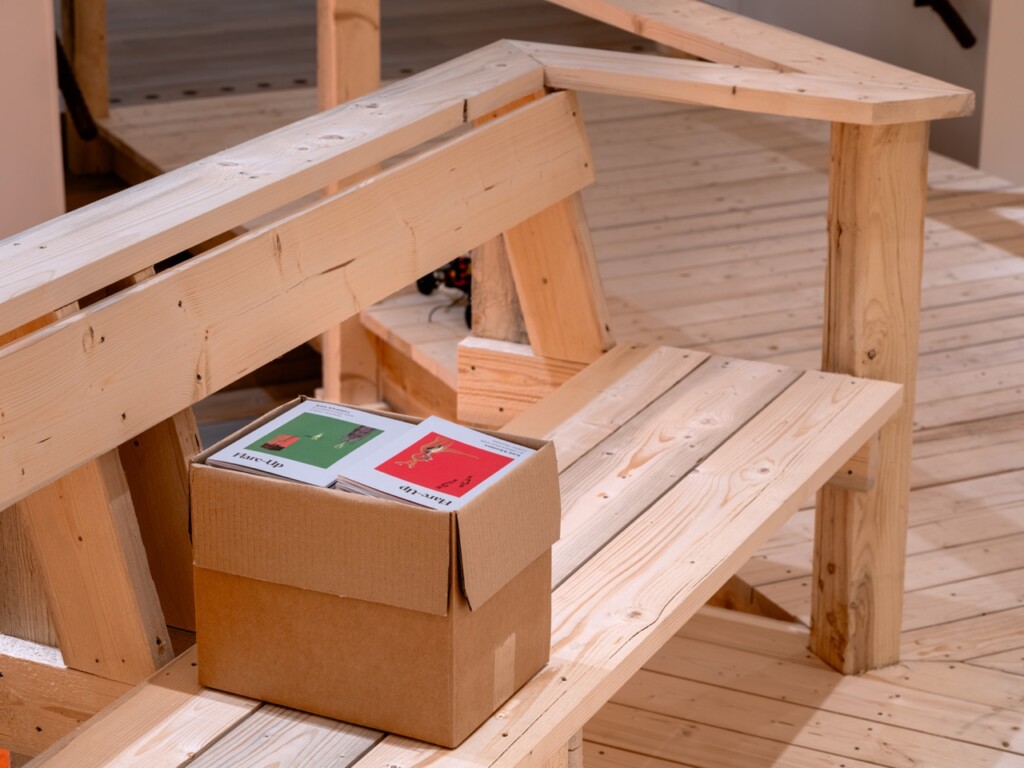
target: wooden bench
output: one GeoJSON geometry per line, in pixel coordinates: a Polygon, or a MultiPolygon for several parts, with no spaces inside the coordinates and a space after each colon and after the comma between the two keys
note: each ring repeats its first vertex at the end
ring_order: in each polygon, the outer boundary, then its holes
{"type": "MultiPolygon", "coordinates": [[[[502,236],[530,335],[532,358],[488,348],[488,360],[582,372],[506,429],[553,437],[559,452],[567,517],[558,557],[552,664],[460,749],[471,763],[521,764],[554,753],[625,679],[719,587],[802,500],[840,470],[898,408],[905,397],[894,384],[789,370],[675,350],[612,345],[578,192],[594,175],[573,87],[838,121],[833,186],[834,235],[828,325],[838,369],[855,357],[913,372],[927,120],[969,109],[970,94],[954,89],[883,85],[529,44],[499,43],[373,94],[203,160],[0,243],[0,386],[3,390],[0,507],[5,507],[4,563],[21,592],[46,598],[23,601],[1,630],[59,648],[65,667],[0,656],[11,714],[0,723],[0,738],[29,754],[171,659],[168,623],[189,630],[190,561],[183,468],[197,446],[190,405],[472,247],[502,236]],[[154,275],[152,264],[258,217],[263,223],[189,261],[154,275]],[[340,192],[282,214],[280,210],[337,181],[340,192]],[[64,685],[77,693],[63,700],[51,690],[64,685]]],[[[877,477],[860,476],[859,491],[826,490],[818,558],[822,583],[814,641],[846,670],[894,660],[899,605],[910,415],[904,407],[876,444],[840,475],[881,463],[877,477]]],[[[78,734],[48,751],[41,764],[107,765],[119,754],[145,765],[184,763],[235,724],[246,719],[239,739],[276,711],[232,696],[198,689],[187,652],[78,734]]],[[[364,759],[387,765],[429,760],[432,749],[388,736],[364,759]]]]}

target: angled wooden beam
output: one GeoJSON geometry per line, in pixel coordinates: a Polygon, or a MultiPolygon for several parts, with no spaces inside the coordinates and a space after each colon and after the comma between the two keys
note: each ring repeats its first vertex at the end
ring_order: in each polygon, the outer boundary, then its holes
{"type": "Polygon", "coordinates": [[[9,637],[0,639],[0,710],[4,715],[0,720],[0,743],[18,753],[34,756],[132,689],[130,685],[68,668],[61,663],[59,650],[9,637]]]}
{"type": "MultiPolygon", "coordinates": [[[[157,594],[147,566],[145,552],[126,479],[116,452],[109,451],[27,496],[3,514],[18,516],[25,540],[30,544],[60,651],[67,666],[126,683],[137,683],[171,658],[169,637],[157,594]]],[[[42,331],[77,309],[77,303],[33,322],[26,329],[42,323],[42,331]]],[[[53,445],[50,438],[43,438],[39,444],[59,456],[60,434],[53,445]]]]}
{"type": "Polygon", "coordinates": [[[938,80],[714,6],[700,0],[550,0],[556,4],[709,61],[735,65],[828,75],[932,88],[964,90],[938,80]]]}
{"type": "Polygon", "coordinates": [[[42,487],[76,465],[107,451],[368,305],[409,284],[421,275],[574,193],[594,179],[581,119],[567,94],[554,94],[381,173],[377,177],[276,223],[242,236],[0,350],[0,388],[5,394],[2,424],[8,441],[0,460],[0,505],[7,505],[42,487]],[[61,438],[60,452],[40,441],[61,438]],[[159,388],[139,384],[159,380],[159,388]]]}
{"type": "Polygon", "coordinates": [[[534,43],[516,43],[545,67],[545,83],[550,87],[705,105],[741,111],[868,125],[912,122],[961,116],[973,110],[973,92],[950,88],[942,89],[865,81],[847,76],[814,75],[637,54],[534,43]]]}
{"type": "MultiPolygon", "coordinates": [[[[106,35],[106,0],[61,0],[61,12],[63,33],[61,39],[81,93],[93,120],[99,120],[109,115],[109,68],[106,35]]],[[[109,144],[100,137],[90,141],[80,139],[69,117],[65,114],[65,142],[67,162],[71,171],[80,174],[96,174],[110,172],[112,156],[109,144]]]]}
{"type": "Polygon", "coordinates": [[[543,68],[511,44],[497,43],[382,89],[371,98],[356,101],[275,131],[104,199],[0,243],[0,333],[11,330],[183,250],[327,186],[332,181],[349,177],[542,87],[543,68]]]}
{"type": "Polygon", "coordinates": [[[902,410],[879,434],[879,468],[875,484],[867,493],[826,486],[819,494],[815,533],[811,649],[833,667],[849,674],[897,662],[899,657],[914,398],[917,361],[926,192],[928,123],[873,127],[835,125],[832,132],[829,213],[829,258],[826,280],[823,370],[902,383],[905,395],[902,410]]]}

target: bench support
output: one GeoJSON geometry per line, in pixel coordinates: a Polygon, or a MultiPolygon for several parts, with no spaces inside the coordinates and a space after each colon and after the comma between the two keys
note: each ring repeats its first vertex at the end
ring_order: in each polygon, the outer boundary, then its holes
{"type": "MultiPolygon", "coordinates": [[[[84,99],[94,120],[99,120],[109,115],[109,71],[106,41],[106,0],[61,0],[62,41],[84,99]]],[[[69,169],[76,174],[99,174],[111,171],[112,155],[110,145],[102,138],[84,142],[79,138],[69,118],[65,115],[66,152],[69,169]]]]}
{"type": "Polygon", "coordinates": [[[829,218],[829,261],[826,282],[823,370],[896,382],[905,386],[903,409],[879,432],[879,471],[873,488],[865,493],[829,486],[819,493],[816,523],[812,613],[811,650],[836,669],[850,675],[897,662],[899,656],[915,380],[917,363],[924,218],[927,186],[927,122],[875,127],[835,124],[832,131],[829,218]]]}
{"type": "MultiPolygon", "coordinates": [[[[380,87],[380,0],[317,0],[317,84],[318,108],[323,111],[375,90],[380,87]]],[[[323,396],[328,399],[354,403],[372,403],[381,398],[378,353],[375,339],[362,325],[357,314],[321,334],[321,351],[323,363],[323,396]]],[[[336,184],[326,190],[328,194],[336,191],[336,184]]]]}

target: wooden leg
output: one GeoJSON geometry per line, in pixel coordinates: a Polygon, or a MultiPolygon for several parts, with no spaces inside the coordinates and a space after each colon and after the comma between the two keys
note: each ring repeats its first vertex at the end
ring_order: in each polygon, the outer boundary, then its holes
{"type": "Polygon", "coordinates": [[[872,489],[864,492],[828,486],[819,494],[815,541],[811,649],[833,667],[849,675],[896,662],[899,657],[914,391],[917,361],[926,182],[928,123],[870,127],[839,124],[833,126],[829,214],[830,250],[826,289],[823,370],[898,382],[905,386],[905,406],[881,431],[878,443],[878,471],[872,489]]]}
{"type": "Polygon", "coordinates": [[[472,251],[472,327],[474,336],[522,344],[528,343],[528,336],[511,271],[503,237],[497,237],[472,251]]]}
{"type": "MultiPolygon", "coordinates": [[[[319,109],[325,110],[377,89],[380,83],[380,0],[317,0],[317,80],[319,109]]],[[[364,330],[358,315],[326,331],[322,336],[320,345],[323,362],[323,396],[328,399],[358,404],[378,401],[382,395],[376,341],[364,330]]]]}
{"type": "Polygon", "coordinates": [[[50,619],[45,588],[25,526],[24,518],[16,506],[5,510],[0,510],[0,633],[49,646],[57,646],[56,631],[50,619]]]}
{"type": "Polygon", "coordinates": [[[570,739],[567,743],[559,748],[542,763],[542,768],[582,768],[583,763],[582,758],[582,731],[577,731],[570,739]]]}
{"type": "MultiPolygon", "coordinates": [[[[62,0],[63,44],[85,101],[93,118],[98,121],[109,115],[109,73],[106,34],[105,0],[62,0]]],[[[70,171],[80,174],[96,174],[110,172],[112,164],[110,146],[101,137],[88,142],[80,140],[69,120],[65,120],[67,157],[70,171]]]]}

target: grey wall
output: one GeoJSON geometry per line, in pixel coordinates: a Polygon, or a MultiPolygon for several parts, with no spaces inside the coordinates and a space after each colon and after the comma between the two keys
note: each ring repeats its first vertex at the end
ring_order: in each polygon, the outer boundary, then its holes
{"type": "Polygon", "coordinates": [[[970,50],[962,49],[936,13],[928,7],[916,8],[913,0],[708,0],[714,4],[852,50],[974,90],[978,99],[978,108],[972,117],[935,122],[932,129],[932,149],[973,165],[978,164],[982,105],[991,0],[951,0],[978,38],[978,43],[970,50]]]}

